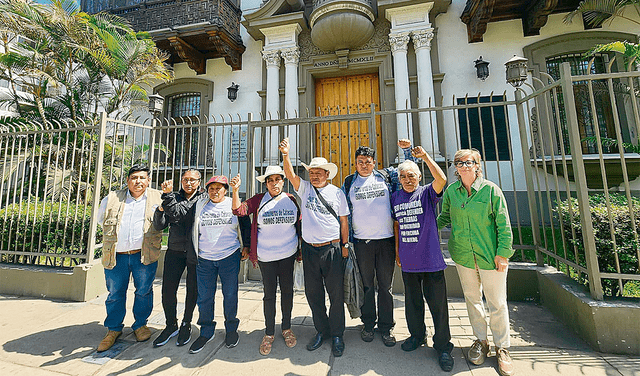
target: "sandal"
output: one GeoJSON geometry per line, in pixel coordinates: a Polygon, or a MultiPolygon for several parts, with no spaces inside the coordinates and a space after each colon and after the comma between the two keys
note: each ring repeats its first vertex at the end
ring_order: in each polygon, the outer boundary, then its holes
{"type": "Polygon", "coordinates": [[[265,335],[262,340],[261,344],[260,345],[259,351],[261,355],[266,355],[270,354],[272,346],[272,344],[274,341],[274,335],[265,335]]]}
{"type": "Polygon", "coordinates": [[[287,329],[282,332],[283,337],[287,346],[287,347],[291,348],[296,346],[297,342],[296,336],[295,335],[291,329],[287,329]]]}

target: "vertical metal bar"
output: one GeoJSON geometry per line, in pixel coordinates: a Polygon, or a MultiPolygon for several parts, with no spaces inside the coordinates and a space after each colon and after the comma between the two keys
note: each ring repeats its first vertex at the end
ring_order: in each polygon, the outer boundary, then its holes
{"type": "Polygon", "coordinates": [[[571,76],[571,65],[567,62],[561,63],[560,73],[566,118],[569,129],[569,140],[572,153],[572,162],[577,192],[577,196],[580,212],[581,223],[588,274],[590,292],[593,298],[599,300],[603,300],[603,292],[598,261],[592,222],[590,212],[589,198],[582,152],[578,120],[571,76]]]}
{"type": "Polygon", "coordinates": [[[536,201],[533,182],[533,173],[531,165],[527,162],[531,159],[528,152],[527,128],[523,106],[523,93],[520,89],[516,89],[515,93],[516,101],[516,106],[521,146],[521,149],[527,189],[528,203],[531,221],[534,245],[536,248],[536,262],[538,266],[544,266],[544,259],[541,252],[537,249],[540,244],[540,226],[537,210],[538,209],[534,206],[536,201]]]}
{"type": "MultiPolygon", "coordinates": [[[[102,167],[104,159],[104,155],[106,138],[106,131],[107,117],[105,112],[100,113],[100,127],[98,131],[97,154],[95,169],[95,186],[100,187],[102,178],[102,167]]],[[[94,196],[92,202],[92,207],[91,220],[89,229],[87,249],[88,254],[87,261],[89,264],[93,261],[96,245],[95,240],[97,232],[97,216],[101,199],[99,187],[98,191],[94,193],[94,196]]]]}

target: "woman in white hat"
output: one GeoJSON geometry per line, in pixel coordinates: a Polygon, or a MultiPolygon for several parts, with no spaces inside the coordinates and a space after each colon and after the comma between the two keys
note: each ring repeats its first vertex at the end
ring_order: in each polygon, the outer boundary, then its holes
{"type": "Polygon", "coordinates": [[[298,236],[300,224],[300,212],[297,202],[293,196],[283,191],[285,173],[280,166],[268,166],[264,174],[255,178],[260,182],[266,184],[267,192],[257,194],[246,201],[241,203],[239,195],[239,188],[241,184],[240,174],[231,179],[233,214],[240,217],[254,214],[251,226],[251,241],[249,257],[255,266],[259,265],[262,276],[264,296],[263,301],[263,308],[265,319],[265,333],[259,348],[260,355],[269,355],[275,336],[276,294],[278,279],[280,284],[282,317],[281,330],[286,346],[293,347],[298,343],[296,337],[291,329],[291,318],[293,302],[294,263],[298,253],[298,236]]]}

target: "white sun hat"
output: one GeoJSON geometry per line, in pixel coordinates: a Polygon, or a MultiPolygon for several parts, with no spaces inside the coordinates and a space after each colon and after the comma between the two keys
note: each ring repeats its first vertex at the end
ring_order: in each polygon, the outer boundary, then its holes
{"type": "Polygon", "coordinates": [[[267,166],[267,167],[263,175],[257,176],[256,179],[263,184],[268,176],[277,174],[282,176],[284,180],[285,174],[283,170],[280,166],[267,166]]]}
{"type": "Polygon", "coordinates": [[[320,168],[329,171],[329,175],[328,179],[331,180],[336,176],[338,171],[338,167],[333,163],[328,162],[325,158],[320,157],[316,157],[311,160],[309,165],[302,163],[306,170],[308,171],[313,168],[320,168]]]}

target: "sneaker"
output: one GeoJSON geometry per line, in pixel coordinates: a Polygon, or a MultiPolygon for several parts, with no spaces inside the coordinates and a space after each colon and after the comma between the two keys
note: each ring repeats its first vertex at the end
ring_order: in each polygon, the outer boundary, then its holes
{"type": "Polygon", "coordinates": [[[147,340],[151,337],[151,332],[149,328],[145,325],[143,325],[143,326],[135,330],[134,331],[135,336],[137,341],[139,342],[143,342],[147,340]]]}
{"type": "Polygon", "coordinates": [[[212,340],[215,336],[215,333],[213,336],[209,338],[201,336],[198,337],[190,347],[189,352],[189,353],[194,354],[195,354],[201,351],[208,342],[212,340]]]}
{"type": "Polygon", "coordinates": [[[391,332],[392,331],[389,331],[381,333],[381,337],[383,342],[386,347],[391,347],[395,346],[396,342],[396,338],[394,336],[391,332]]]}
{"type": "Polygon", "coordinates": [[[418,339],[417,337],[411,336],[405,340],[402,344],[401,346],[402,350],[409,352],[409,351],[413,351],[420,347],[422,345],[426,343],[426,338],[418,339]]]}
{"type": "Polygon", "coordinates": [[[472,345],[468,353],[468,358],[471,363],[475,365],[479,365],[483,364],[489,351],[489,346],[487,342],[476,339],[472,345]]]}
{"type": "Polygon", "coordinates": [[[438,361],[440,366],[443,371],[448,372],[452,371],[454,365],[454,361],[450,353],[448,352],[443,352],[441,353],[440,353],[438,361]]]}
{"type": "Polygon", "coordinates": [[[176,324],[169,326],[167,326],[153,342],[153,347],[156,348],[165,345],[170,339],[171,338],[177,335],[178,335],[178,328],[176,324]]]}
{"type": "Polygon", "coordinates": [[[232,348],[237,346],[239,341],[239,336],[236,330],[232,332],[230,332],[226,333],[225,342],[227,348],[232,348]]]}
{"type": "Polygon", "coordinates": [[[183,346],[190,342],[191,336],[191,323],[182,322],[182,323],[179,330],[178,337],[176,343],[177,346],[183,346]]]}
{"type": "Polygon", "coordinates": [[[113,331],[109,330],[105,337],[102,340],[98,346],[97,351],[98,352],[103,352],[111,348],[117,339],[122,333],[121,331],[113,331]]]}
{"type": "Polygon", "coordinates": [[[496,355],[498,362],[498,367],[499,373],[503,376],[512,376],[514,373],[514,369],[512,359],[509,352],[506,348],[496,348],[496,355]]]}
{"type": "Polygon", "coordinates": [[[363,327],[362,331],[361,332],[361,339],[365,342],[372,342],[374,338],[374,333],[373,329],[368,329],[367,327],[363,327]]]}

